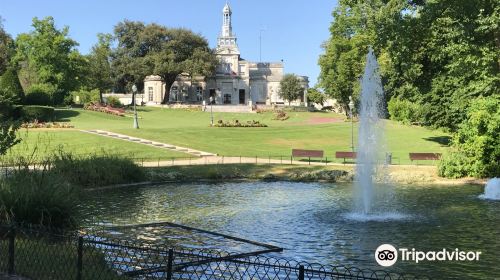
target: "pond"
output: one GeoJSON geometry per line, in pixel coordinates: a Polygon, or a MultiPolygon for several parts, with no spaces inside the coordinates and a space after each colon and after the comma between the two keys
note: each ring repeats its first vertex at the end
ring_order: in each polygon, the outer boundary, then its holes
{"type": "Polygon", "coordinates": [[[477,197],[483,192],[483,187],[474,185],[454,186],[397,186],[392,193],[391,208],[395,211],[385,219],[366,221],[352,216],[353,192],[352,184],[296,183],[285,182],[246,182],[240,183],[196,184],[171,184],[156,186],[123,188],[91,193],[83,206],[94,218],[110,224],[143,223],[159,221],[167,221],[191,226],[271,244],[285,248],[276,256],[324,264],[355,266],[360,268],[385,269],[376,263],[374,256],[375,249],[385,242],[399,248],[414,248],[418,251],[439,251],[445,248],[449,250],[482,251],[479,261],[443,261],[437,262],[425,261],[419,262],[399,261],[387,271],[421,274],[437,278],[500,278],[500,202],[484,200],[477,197]]]}

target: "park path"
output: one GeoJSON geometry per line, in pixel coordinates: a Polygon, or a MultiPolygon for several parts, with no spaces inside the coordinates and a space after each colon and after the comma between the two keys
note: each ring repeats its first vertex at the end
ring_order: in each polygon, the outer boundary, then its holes
{"type": "Polygon", "coordinates": [[[174,145],[145,139],[107,131],[103,130],[79,130],[83,132],[101,136],[108,137],[125,141],[141,144],[157,148],[180,152],[188,154],[199,157],[207,157],[216,156],[216,154],[184,147],[174,145]]]}

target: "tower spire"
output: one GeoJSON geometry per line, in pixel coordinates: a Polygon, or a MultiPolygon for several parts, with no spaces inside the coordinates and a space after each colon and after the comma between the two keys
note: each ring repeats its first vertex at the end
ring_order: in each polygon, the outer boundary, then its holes
{"type": "Polygon", "coordinates": [[[218,49],[229,49],[231,53],[238,53],[239,55],[239,50],[236,42],[237,40],[236,36],[232,33],[232,11],[230,6],[227,0],[222,12],[223,18],[222,24],[221,33],[218,39],[218,49]]]}

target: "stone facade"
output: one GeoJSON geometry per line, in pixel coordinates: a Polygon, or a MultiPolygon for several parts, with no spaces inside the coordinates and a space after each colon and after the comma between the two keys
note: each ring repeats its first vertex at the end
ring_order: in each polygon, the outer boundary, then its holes
{"type": "MultiPolygon", "coordinates": [[[[227,3],[222,10],[223,20],[221,33],[217,41],[216,54],[220,62],[213,77],[190,77],[187,73],[179,75],[170,89],[170,103],[210,104],[211,100],[215,104],[245,105],[250,106],[254,104],[285,104],[284,100],[279,95],[279,84],[284,74],[284,62],[251,62],[241,58],[236,36],[232,33],[232,11],[227,3]]],[[[152,105],[161,103],[166,92],[165,85],[159,76],[152,75],[145,78],[144,83],[144,103],[152,105]]],[[[307,100],[308,78],[304,76],[298,76],[305,91],[300,99],[291,103],[295,105],[306,104],[307,100]]]]}

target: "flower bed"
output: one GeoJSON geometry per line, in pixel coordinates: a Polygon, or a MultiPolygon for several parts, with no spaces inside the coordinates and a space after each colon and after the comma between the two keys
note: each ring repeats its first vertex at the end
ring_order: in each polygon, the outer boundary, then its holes
{"type": "Polygon", "coordinates": [[[118,116],[125,116],[125,110],[121,108],[117,108],[109,106],[103,106],[99,104],[91,103],[84,105],[84,109],[94,111],[106,113],[118,116]]]}
{"type": "Polygon", "coordinates": [[[38,122],[38,120],[35,120],[35,121],[27,123],[24,123],[20,126],[23,128],[74,128],[74,126],[69,123],[53,122],[38,122]]]}
{"type": "Polygon", "coordinates": [[[216,127],[267,127],[267,125],[254,120],[250,121],[245,122],[247,123],[242,123],[237,120],[230,122],[229,121],[225,122],[222,120],[217,120],[219,121],[215,124],[213,125],[216,127]]]}

